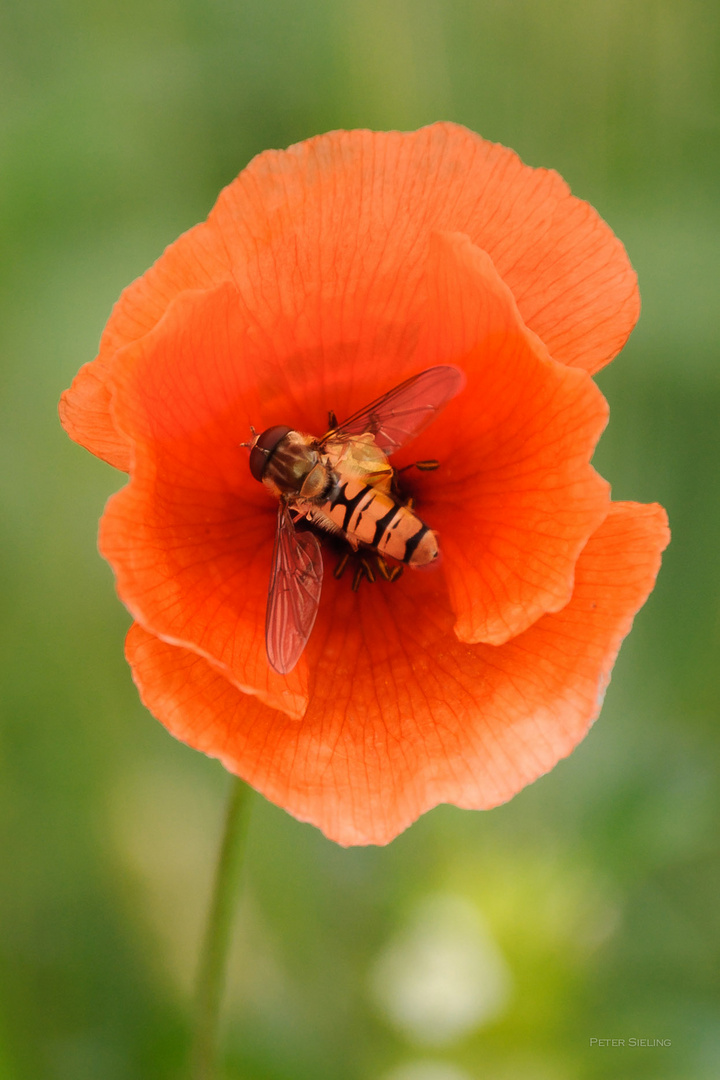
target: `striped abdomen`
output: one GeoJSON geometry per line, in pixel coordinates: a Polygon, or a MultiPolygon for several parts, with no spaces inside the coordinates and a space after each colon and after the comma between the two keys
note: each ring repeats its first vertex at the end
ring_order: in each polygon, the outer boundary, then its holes
{"type": "Polygon", "coordinates": [[[431,562],[438,556],[438,544],[434,533],[413,511],[397,502],[388,494],[352,477],[346,480],[342,478],[332,497],[318,507],[321,515],[328,519],[347,535],[349,539],[370,546],[382,554],[412,566],[422,566],[431,562]]]}

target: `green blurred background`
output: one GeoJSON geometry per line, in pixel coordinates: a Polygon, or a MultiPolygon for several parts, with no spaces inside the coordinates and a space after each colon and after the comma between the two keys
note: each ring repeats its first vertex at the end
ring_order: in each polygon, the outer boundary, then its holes
{"type": "Polygon", "coordinates": [[[224,1029],[228,1078],[251,1080],[573,1080],[588,1078],[715,1080],[720,1074],[718,784],[720,364],[717,351],[720,128],[720,8],[710,0],[203,0],[6,0],[0,15],[2,451],[2,731],[0,739],[1,1080],[126,1080],[182,1077],[187,1050],[190,988],[228,782],[220,766],[173,741],[139,704],[121,653],[127,619],[95,546],[96,518],[122,477],[67,440],[56,419],[56,400],[81,363],[91,358],[114,299],[182,231],[205,216],[219,191],[254,154],[336,127],[411,128],[445,117],[513,147],[531,164],[555,167],[621,235],[639,274],[645,310],[625,353],[599,379],[613,410],[596,461],[619,497],[664,503],[675,533],[657,587],[622,652],[600,722],[573,756],[506,806],[482,815],[439,807],[386,849],[344,850],[255,797],[224,1029]],[[671,1039],[671,1047],[591,1047],[591,1038],[671,1039]]]}

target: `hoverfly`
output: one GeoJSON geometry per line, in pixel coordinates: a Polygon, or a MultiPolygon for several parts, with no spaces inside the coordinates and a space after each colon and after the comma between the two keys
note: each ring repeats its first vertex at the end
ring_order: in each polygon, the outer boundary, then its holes
{"type": "Polygon", "coordinates": [[[251,440],[249,465],[252,475],[278,497],[279,503],[266,615],[266,646],[269,663],[280,674],[291,672],[303,652],[316,618],[322,587],[323,561],[319,540],[313,531],[297,531],[294,524],[303,518],[317,528],[341,535],[355,552],[361,547],[411,567],[428,565],[440,553],[436,535],[395,492],[393,481],[395,472],[387,457],[422,432],[464,384],[464,375],[454,366],[434,366],[403,382],[338,425],[331,413],[331,429],[320,439],[282,425],[272,426],[251,440]]]}

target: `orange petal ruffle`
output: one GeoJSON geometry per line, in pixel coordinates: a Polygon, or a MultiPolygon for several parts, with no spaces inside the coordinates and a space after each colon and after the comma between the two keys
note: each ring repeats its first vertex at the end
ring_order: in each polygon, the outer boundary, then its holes
{"type": "Polygon", "coordinates": [[[456,618],[455,631],[462,641],[501,644],[524,630],[545,613],[561,609],[571,597],[576,559],[609,510],[609,486],[588,463],[608,417],[606,401],[587,373],[554,362],[538,338],[526,329],[512,296],[487,255],[461,234],[434,234],[430,248],[424,325],[418,350],[421,367],[437,363],[456,363],[466,374],[466,389],[421,437],[396,457],[398,464],[427,457],[440,458],[441,469],[423,477],[418,507],[440,534],[447,581],[456,618]]]}
{"type": "Polygon", "coordinates": [[[303,714],[307,701],[307,670],[304,662],[287,679],[270,670],[264,651],[264,626],[270,562],[277,506],[248,472],[248,451],[240,445],[249,437],[251,419],[263,421],[264,408],[257,395],[263,367],[243,350],[245,326],[232,285],[224,285],[210,293],[188,292],[177,299],[155,330],[124,350],[113,403],[115,423],[132,440],[131,482],[109,500],[100,528],[100,551],[115,569],[118,593],[135,618],[147,629],[165,640],[188,646],[208,658],[235,686],[294,716],[303,714]]]}
{"type": "Polygon", "coordinates": [[[369,588],[356,595],[336,589],[322,609],[309,646],[311,675],[309,708],[300,722],[239,691],[200,655],[164,642],[135,625],[128,636],[127,653],[144,703],[178,738],[217,758],[274,801],[343,844],[386,843],[424,811],[443,801],[469,808],[487,808],[503,802],[566,756],[584,735],[598,711],[621,640],[629,631],[633,616],[651,591],[668,534],[664,511],[658,506],[619,502],[592,537],[578,560],[574,594],[564,610],[544,616],[534,626],[502,647],[459,643],[453,632],[454,615],[444,599],[440,575],[406,575],[380,604],[369,588]],[[428,611],[428,619],[417,619],[418,603],[428,611]]]}
{"type": "Polygon", "coordinates": [[[635,276],[620,242],[589,204],[572,196],[563,180],[555,172],[528,167],[511,151],[452,123],[437,123],[413,133],[331,132],[284,150],[260,154],[220,196],[208,219],[172,244],[154,266],[123,293],[108,322],[97,360],[83,367],[61,402],[61,417],[70,436],[119,468],[129,469],[129,447],[113,423],[110,406],[118,350],[152,330],[180,293],[233,282],[251,323],[253,339],[272,350],[284,332],[292,336],[299,348],[315,348],[324,338],[330,291],[336,340],[345,341],[351,356],[364,318],[395,326],[424,271],[426,238],[433,231],[463,232],[488,254],[513,295],[523,319],[557,361],[594,372],[618,353],[638,317],[639,303],[635,276]]]}

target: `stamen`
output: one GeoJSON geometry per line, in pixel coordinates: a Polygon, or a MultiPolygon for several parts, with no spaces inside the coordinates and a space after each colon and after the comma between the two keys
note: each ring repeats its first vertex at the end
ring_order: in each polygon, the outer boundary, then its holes
{"type": "Polygon", "coordinates": [[[439,468],[439,461],[435,459],[428,459],[420,461],[414,462],[395,471],[399,474],[416,467],[419,471],[433,471],[439,468]]]}
{"type": "Polygon", "coordinates": [[[340,579],[344,572],[350,557],[350,551],[344,553],[333,571],[333,575],[336,579],[340,579]]]}
{"type": "Polygon", "coordinates": [[[400,578],[403,573],[404,567],[399,565],[391,569],[389,578],[390,582],[394,582],[400,578]]]}
{"type": "Polygon", "coordinates": [[[357,592],[359,588],[360,583],[362,579],[365,574],[365,569],[361,562],[356,569],[352,584],[352,591],[357,592]]]}
{"type": "Polygon", "coordinates": [[[364,569],[365,574],[368,579],[371,583],[374,583],[376,579],[374,571],[369,561],[365,558],[361,558],[361,563],[364,569]]]}
{"type": "Polygon", "coordinates": [[[376,559],[377,566],[380,573],[384,580],[389,581],[391,580],[390,575],[390,569],[387,563],[382,556],[378,555],[376,559]]]}

